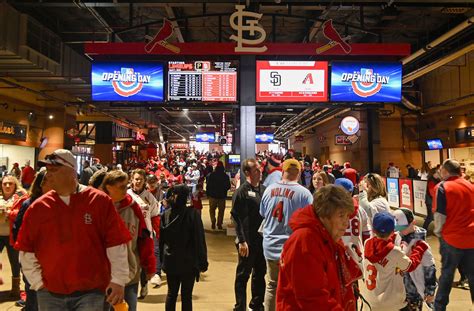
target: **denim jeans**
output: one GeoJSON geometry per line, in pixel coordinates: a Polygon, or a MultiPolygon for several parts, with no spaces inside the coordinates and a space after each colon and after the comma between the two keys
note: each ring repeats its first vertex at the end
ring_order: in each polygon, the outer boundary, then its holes
{"type": "MultiPolygon", "coordinates": [[[[136,311],[137,309],[138,289],[138,283],[127,285],[126,285],[124,289],[124,300],[127,302],[129,311],[136,311]]],[[[112,311],[115,309],[108,303],[106,303],[105,311],[112,311]]]]}
{"type": "Polygon", "coordinates": [[[267,285],[264,300],[264,311],[276,311],[276,293],[278,281],[279,267],[279,261],[275,260],[266,260],[267,270],[267,285]]]}
{"type": "Polygon", "coordinates": [[[37,292],[38,305],[40,311],[103,311],[105,300],[105,294],[99,291],[95,291],[85,292],[79,295],[60,295],[51,293],[44,289],[37,292]]]}
{"type": "Polygon", "coordinates": [[[5,247],[7,248],[7,252],[12,272],[12,276],[15,277],[20,277],[20,269],[19,256],[19,252],[13,248],[10,244],[9,236],[0,236],[0,252],[2,252],[5,247]]]}
{"type": "Polygon", "coordinates": [[[129,307],[129,311],[136,311],[137,309],[138,289],[138,283],[134,283],[136,284],[132,284],[125,286],[124,293],[124,299],[127,303],[129,307]]]}
{"type": "Polygon", "coordinates": [[[474,249],[459,249],[452,246],[447,243],[440,237],[440,251],[442,264],[441,273],[439,280],[439,285],[435,300],[435,311],[445,311],[449,301],[449,296],[452,286],[455,270],[461,263],[468,279],[471,293],[471,299],[474,299],[474,249]]]}
{"type": "Polygon", "coordinates": [[[162,265],[160,259],[159,242],[159,240],[155,235],[154,240],[154,252],[156,259],[156,271],[155,273],[159,275],[161,277],[161,270],[162,265]]]}

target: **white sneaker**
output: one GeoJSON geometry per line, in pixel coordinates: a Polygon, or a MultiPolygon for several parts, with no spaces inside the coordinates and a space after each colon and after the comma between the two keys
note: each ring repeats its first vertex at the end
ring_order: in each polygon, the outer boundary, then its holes
{"type": "Polygon", "coordinates": [[[140,296],[137,298],[141,299],[144,299],[148,294],[148,287],[146,283],[145,285],[141,287],[140,292],[140,296]]]}
{"type": "Polygon", "coordinates": [[[151,278],[151,280],[150,281],[152,285],[156,288],[160,287],[162,282],[160,275],[156,274],[151,278]]]}

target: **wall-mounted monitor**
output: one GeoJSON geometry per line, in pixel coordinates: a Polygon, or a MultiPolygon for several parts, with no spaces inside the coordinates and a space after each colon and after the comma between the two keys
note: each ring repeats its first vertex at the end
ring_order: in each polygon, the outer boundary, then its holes
{"type": "Polygon", "coordinates": [[[436,150],[443,149],[443,145],[441,139],[437,138],[433,139],[427,139],[426,142],[427,146],[429,150],[436,150]]]}
{"type": "Polygon", "coordinates": [[[197,133],[196,136],[196,142],[210,143],[214,143],[215,141],[215,133],[197,133]]]}
{"type": "Polygon", "coordinates": [[[163,77],[163,64],[152,62],[93,62],[91,74],[92,92],[92,101],[126,101],[130,102],[147,101],[155,101],[160,102],[164,100],[163,77]]]}
{"type": "Polygon", "coordinates": [[[238,61],[170,61],[168,64],[168,99],[171,101],[195,101],[218,102],[233,102],[237,101],[237,75],[238,61]]]}
{"type": "Polygon", "coordinates": [[[274,134],[270,133],[257,133],[256,136],[256,143],[266,143],[268,144],[273,142],[274,138],[274,134]]]}
{"type": "Polygon", "coordinates": [[[332,62],[331,75],[331,101],[346,101],[369,102],[399,102],[401,99],[402,75],[402,65],[398,62],[332,62]]]}
{"type": "Polygon", "coordinates": [[[229,154],[228,157],[228,163],[231,164],[240,164],[240,155],[235,155],[229,154]]]}
{"type": "Polygon", "coordinates": [[[257,87],[256,102],[324,102],[328,100],[327,87],[327,79],[328,63],[324,61],[257,61],[256,66],[257,74],[256,81],[257,87]]]}

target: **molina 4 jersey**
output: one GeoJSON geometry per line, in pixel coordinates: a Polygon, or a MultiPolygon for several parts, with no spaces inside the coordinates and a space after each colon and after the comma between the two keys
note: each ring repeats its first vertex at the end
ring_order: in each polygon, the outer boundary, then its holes
{"type": "Polygon", "coordinates": [[[260,205],[260,213],[264,219],[263,226],[263,246],[265,258],[269,260],[279,260],[283,246],[292,231],[288,224],[293,212],[310,204],[313,202],[313,197],[309,190],[296,182],[289,182],[279,181],[269,186],[264,193],[260,205]]]}

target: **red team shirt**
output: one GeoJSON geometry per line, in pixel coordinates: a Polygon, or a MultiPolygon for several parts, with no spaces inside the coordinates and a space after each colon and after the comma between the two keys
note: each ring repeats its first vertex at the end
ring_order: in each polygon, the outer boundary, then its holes
{"type": "Polygon", "coordinates": [[[41,266],[44,285],[50,292],[60,294],[70,294],[77,291],[86,291],[96,289],[105,290],[111,279],[111,273],[110,264],[106,254],[106,249],[126,243],[131,239],[130,233],[119,216],[110,198],[104,193],[92,188],[88,187],[84,191],[70,195],[70,204],[66,205],[55,191],[50,191],[39,200],[35,201],[27,211],[15,245],[18,250],[35,254],[41,266]]]}

